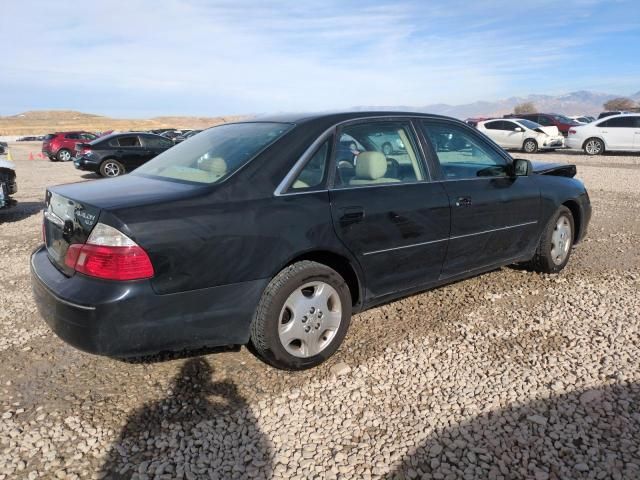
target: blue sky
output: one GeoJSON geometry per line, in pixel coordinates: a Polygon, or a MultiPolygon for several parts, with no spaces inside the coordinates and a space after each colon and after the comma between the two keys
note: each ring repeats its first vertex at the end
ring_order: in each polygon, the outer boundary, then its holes
{"type": "Polygon", "coordinates": [[[420,106],[439,102],[455,104],[535,93],[558,94],[581,89],[626,95],[640,91],[640,0],[600,0],[460,1],[454,0],[380,1],[312,0],[303,1],[213,0],[44,1],[24,0],[4,2],[0,27],[4,41],[0,62],[0,115],[36,109],[69,109],[125,117],[141,117],[168,114],[207,115],[341,109],[362,105],[391,106],[420,106]]]}

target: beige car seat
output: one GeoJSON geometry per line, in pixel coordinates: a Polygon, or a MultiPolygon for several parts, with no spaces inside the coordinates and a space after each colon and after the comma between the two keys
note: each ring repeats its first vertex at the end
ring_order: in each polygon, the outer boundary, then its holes
{"type": "Polygon", "coordinates": [[[385,177],[387,170],[387,161],[385,155],[380,152],[374,151],[367,151],[359,153],[355,168],[355,177],[349,181],[349,185],[361,185],[385,183],[401,182],[396,178],[389,178],[385,177]]]}
{"type": "Polygon", "coordinates": [[[202,160],[199,167],[203,170],[209,173],[214,181],[226,175],[228,170],[226,162],[222,157],[214,157],[202,160]]]}

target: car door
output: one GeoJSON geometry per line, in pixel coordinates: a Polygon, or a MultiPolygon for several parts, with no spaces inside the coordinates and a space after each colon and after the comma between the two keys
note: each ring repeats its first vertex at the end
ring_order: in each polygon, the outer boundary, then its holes
{"type": "Polygon", "coordinates": [[[640,150],[640,116],[634,116],[634,147],[633,149],[637,151],[640,150]]]}
{"type": "Polygon", "coordinates": [[[171,140],[158,136],[154,135],[145,135],[141,137],[144,147],[143,158],[143,163],[153,158],[159,154],[175,145],[171,140]]]}
{"type": "Polygon", "coordinates": [[[634,150],[635,124],[635,117],[631,115],[625,115],[608,119],[598,125],[599,131],[605,141],[606,147],[610,149],[621,150],[634,150]]]}
{"type": "Polygon", "coordinates": [[[507,148],[522,148],[523,143],[524,139],[524,128],[517,124],[512,121],[505,120],[503,123],[503,128],[505,139],[504,141],[507,148]]]}
{"type": "Polygon", "coordinates": [[[504,128],[505,122],[501,120],[495,120],[493,121],[488,121],[484,123],[484,133],[492,139],[497,144],[504,148],[508,148],[507,139],[508,131],[504,128]]]}
{"type": "Polygon", "coordinates": [[[335,231],[342,242],[358,260],[364,273],[367,299],[400,292],[435,281],[439,278],[447,247],[450,220],[449,201],[441,182],[431,182],[423,160],[412,123],[409,119],[356,121],[340,127],[336,139],[352,138],[365,149],[358,154],[351,173],[345,176],[347,158],[334,163],[334,180],[330,192],[332,217],[335,231]],[[370,140],[380,133],[400,142],[406,147],[403,151],[385,155],[382,148],[370,140]]]}
{"type": "Polygon", "coordinates": [[[146,148],[142,144],[139,135],[124,135],[117,138],[117,147],[116,152],[118,160],[124,165],[127,171],[133,170],[144,163],[145,159],[148,155],[146,148]]]}
{"type": "Polygon", "coordinates": [[[494,265],[507,263],[533,250],[539,231],[538,219],[540,204],[539,188],[535,176],[516,177],[511,175],[512,160],[506,153],[496,149],[472,129],[457,122],[441,120],[423,120],[420,124],[432,158],[433,169],[442,181],[449,198],[451,209],[451,231],[448,249],[441,277],[445,278],[494,265]]]}

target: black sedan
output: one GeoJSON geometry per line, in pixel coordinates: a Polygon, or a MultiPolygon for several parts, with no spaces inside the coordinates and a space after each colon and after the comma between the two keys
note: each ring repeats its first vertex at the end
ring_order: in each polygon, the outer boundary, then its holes
{"type": "Polygon", "coordinates": [[[302,116],[281,116],[214,127],[163,153],[123,178],[53,187],[47,191],[44,219],[45,243],[31,257],[33,291],[43,318],[60,337],[78,348],[98,354],[123,357],[227,345],[247,345],[263,359],[278,368],[305,369],[319,364],[337,350],[347,331],[353,313],[405,296],[510,264],[522,263],[539,272],[558,273],[567,264],[573,245],[584,237],[591,214],[589,198],[572,165],[531,164],[528,160],[515,160],[481,133],[459,121],[444,117],[410,113],[361,112],[302,116]],[[377,139],[382,135],[404,145],[405,150],[385,156],[377,139]],[[357,142],[358,155],[338,147],[346,142],[357,142]]]}
{"type": "Polygon", "coordinates": [[[77,169],[95,172],[104,177],[117,177],[137,168],[174,145],[172,141],[159,135],[144,133],[129,132],[125,133],[111,134],[97,139],[89,143],[80,143],[76,145],[76,157],[73,162],[77,169]]]}

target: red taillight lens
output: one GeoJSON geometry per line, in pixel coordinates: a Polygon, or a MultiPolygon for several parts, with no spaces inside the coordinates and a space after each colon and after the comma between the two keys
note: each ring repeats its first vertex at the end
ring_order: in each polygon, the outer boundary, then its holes
{"type": "Polygon", "coordinates": [[[65,265],[80,273],[94,277],[112,280],[136,280],[150,278],[154,275],[153,267],[147,254],[140,246],[103,246],[87,244],[74,244],[69,246],[65,259],[65,265]]]}

